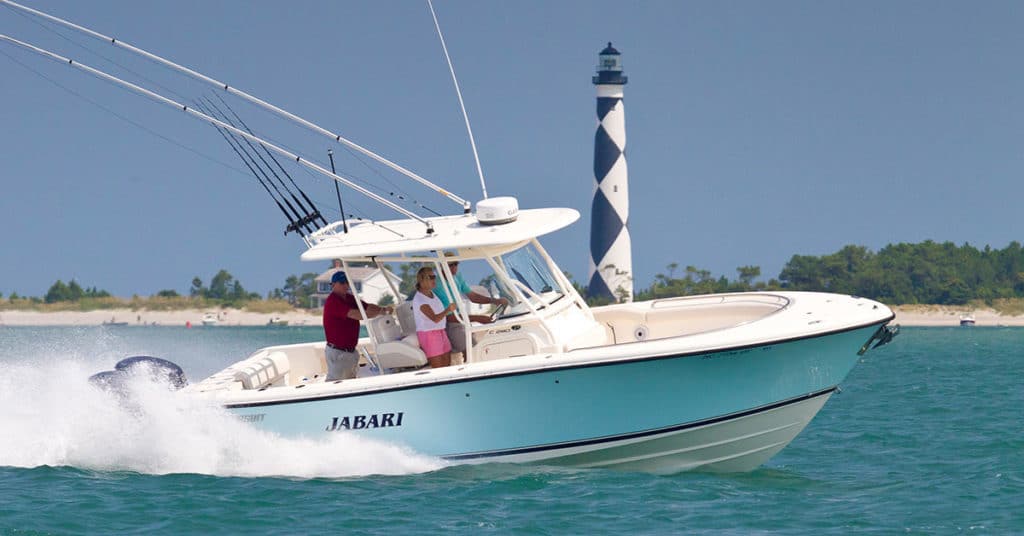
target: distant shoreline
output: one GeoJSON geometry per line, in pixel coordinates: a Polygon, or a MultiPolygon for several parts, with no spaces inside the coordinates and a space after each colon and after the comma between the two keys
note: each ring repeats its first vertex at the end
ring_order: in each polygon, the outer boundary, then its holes
{"type": "Polygon", "coordinates": [[[216,325],[225,326],[261,326],[268,325],[272,319],[283,322],[290,326],[322,326],[322,320],[320,312],[307,312],[299,310],[276,313],[259,313],[237,309],[210,309],[206,310],[192,309],[163,311],[133,310],[125,308],[88,311],[70,311],[48,312],[7,310],[0,312],[0,326],[96,326],[107,324],[133,326],[154,325],[163,326],[198,327],[203,326],[203,317],[209,313],[217,317],[216,325]]]}
{"type": "Polygon", "coordinates": [[[906,305],[892,307],[896,315],[894,322],[903,326],[960,326],[961,315],[972,315],[976,326],[1024,326],[1024,315],[1004,315],[992,309],[933,305],[906,305]]]}
{"type": "MultiPolygon", "coordinates": [[[[296,310],[279,313],[259,313],[237,309],[193,309],[166,311],[131,310],[126,308],[89,311],[85,312],[75,311],[44,312],[32,311],[0,311],[0,326],[97,326],[107,323],[131,326],[153,325],[166,326],[201,326],[204,315],[210,312],[218,316],[217,326],[266,326],[273,319],[284,321],[290,326],[322,326],[321,312],[296,310]]],[[[1024,315],[1003,315],[992,309],[927,305],[907,305],[892,307],[897,316],[894,322],[903,326],[959,326],[961,315],[972,314],[977,326],[1024,326],[1024,315]]]]}

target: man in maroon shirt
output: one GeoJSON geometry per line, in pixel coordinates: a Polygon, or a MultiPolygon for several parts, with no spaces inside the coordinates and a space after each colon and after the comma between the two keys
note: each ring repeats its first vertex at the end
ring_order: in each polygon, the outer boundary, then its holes
{"type": "MultiPolygon", "coordinates": [[[[331,292],[324,304],[323,320],[326,342],[327,381],[355,378],[358,368],[359,355],[356,351],[360,328],[359,321],[363,319],[354,297],[350,292],[349,282],[345,273],[340,271],[333,273],[331,281],[331,292]]],[[[391,314],[391,308],[361,302],[367,317],[372,318],[381,314],[391,314]]]]}

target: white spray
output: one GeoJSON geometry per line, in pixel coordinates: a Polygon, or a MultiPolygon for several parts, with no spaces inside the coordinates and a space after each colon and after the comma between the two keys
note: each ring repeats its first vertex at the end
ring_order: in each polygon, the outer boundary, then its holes
{"type": "Polygon", "coordinates": [[[321,477],[332,478],[380,474],[406,474],[436,470],[446,463],[394,445],[346,434],[326,434],[319,438],[297,439],[285,438],[246,425],[222,409],[177,394],[145,377],[133,377],[127,382],[128,400],[89,384],[88,375],[110,366],[65,355],[38,355],[26,360],[0,356],[6,367],[0,381],[0,430],[0,465],[20,467],[67,466],[100,471],[128,471],[149,474],[194,473],[224,476],[281,476],[305,478],[321,477]]]}

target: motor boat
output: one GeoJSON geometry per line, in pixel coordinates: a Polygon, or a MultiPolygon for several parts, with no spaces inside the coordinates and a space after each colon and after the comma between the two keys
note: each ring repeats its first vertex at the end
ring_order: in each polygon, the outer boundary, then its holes
{"type": "MultiPolygon", "coordinates": [[[[451,460],[548,463],[666,473],[688,470],[745,471],[758,467],[789,443],[808,424],[865,352],[892,339],[894,313],[882,303],[861,297],[810,292],[760,292],[681,297],[589,308],[537,239],[572,224],[580,215],[570,208],[520,210],[516,220],[491,226],[472,214],[431,219],[433,233],[411,220],[357,224],[342,234],[334,224],[314,234],[303,261],[341,259],[346,266],[355,263],[420,262],[451,280],[447,263],[454,260],[486,264],[509,306],[495,311],[493,323],[470,326],[464,365],[424,369],[427,362],[416,341],[410,301],[399,305],[395,314],[370,319],[358,349],[365,361],[358,378],[325,382],[324,342],[267,347],[182,391],[227,407],[241,419],[280,434],[358,433],[451,460]]],[[[468,324],[467,312],[461,307],[459,317],[468,324]]]]}
{"type": "Polygon", "coordinates": [[[278,316],[274,316],[269,319],[266,326],[286,327],[289,323],[288,321],[278,316]]]}
{"type": "Polygon", "coordinates": [[[202,326],[216,326],[219,322],[219,318],[217,314],[212,312],[207,312],[202,316],[201,321],[202,326]]]}
{"type": "MultiPolygon", "coordinates": [[[[450,262],[472,265],[502,303],[484,322],[471,322],[467,304],[456,299],[458,320],[464,324],[465,350],[457,365],[431,369],[417,342],[411,303],[397,299],[395,312],[365,321],[366,336],[359,339],[360,371],[356,378],[326,381],[325,342],[279,345],[263,348],[179,392],[226,408],[241,420],[281,435],[311,437],[348,432],[410,447],[418,452],[458,462],[540,463],[666,473],[689,470],[748,471],[766,462],[803,431],[865,352],[889,342],[899,332],[886,305],[864,297],[814,292],[767,291],[667,298],[590,307],[539,240],[574,223],[580,216],[574,208],[520,208],[514,197],[490,197],[473,204],[348,140],[230,86],[113,38],[6,0],[0,2],[134,52],[302,125],[411,178],[460,205],[459,214],[423,217],[247,130],[208,100],[185,105],[73,60],[7,36],[0,39],[127,88],[215,126],[237,152],[264,150],[325,176],[405,216],[396,220],[330,222],[293,192],[286,231],[300,234],[307,247],[301,259],[317,263],[340,258],[343,268],[409,263],[433,267],[440,283],[456,289],[450,262]]],[[[106,385],[115,385],[128,371],[153,364],[177,384],[185,384],[181,368],[162,360],[140,356],[119,362],[115,369],[95,376],[106,385]]],[[[393,296],[405,296],[392,278],[385,278],[393,296]]],[[[206,313],[202,324],[213,325],[217,315],[206,313]]]]}
{"type": "Polygon", "coordinates": [[[969,314],[964,314],[960,316],[959,322],[960,326],[971,327],[976,325],[976,320],[973,314],[967,313],[969,314]]]}

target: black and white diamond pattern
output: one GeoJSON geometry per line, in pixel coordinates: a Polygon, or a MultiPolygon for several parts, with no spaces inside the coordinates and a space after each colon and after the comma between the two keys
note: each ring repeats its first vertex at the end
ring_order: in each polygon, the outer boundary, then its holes
{"type": "Polygon", "coordinates": [[[598,124],[595,139],[594,167],[595,187],[591,216],[591,258],[589,292],[590,296],[603,296],[616,300],[632,301],[632,285],[631,246],[628,230],[628,177],[625,154],[625,136],[623,103],[620,92],[617,96],[601,96],[600,85],[597,109],[598,124]]]}

